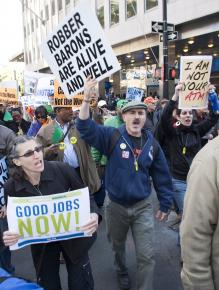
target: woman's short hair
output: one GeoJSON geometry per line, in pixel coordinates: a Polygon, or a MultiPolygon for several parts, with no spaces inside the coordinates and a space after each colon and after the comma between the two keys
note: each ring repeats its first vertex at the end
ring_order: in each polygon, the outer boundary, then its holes
{"type": "Polygon", "coordinates": [[[32,140],[38,143],[38,141],[36,138],[29,136],[24,135],[20,135],[13,139],[13,140],[10,144],[8,156],[7,155],[8,161],[9,177],[11,177],[17,180],[20,180],[24,178],[25,176],[25,174],[21,166],[17,166],[12,160],[18,158],[18,152],[17,148],[19,144],[22,144],[28,141],[32,140]]]}

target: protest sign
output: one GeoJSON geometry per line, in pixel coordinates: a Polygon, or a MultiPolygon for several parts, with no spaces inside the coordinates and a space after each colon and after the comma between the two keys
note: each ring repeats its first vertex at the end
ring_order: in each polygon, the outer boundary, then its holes
{"type": "Polygon", "coordinates": [[[134,88],[127,88],[126,97],[127,100],[133,101],[133,100],[137,101],[141,101],[142,98],[144,93],[144,90],[142,89],[137,88],[133,87],[134,88]]]}
{"type": "Polygon", "coordinates": [[[52,33],[42,45],[42,51],[46,60],[49,64],[51,69],[56,76],[67,98],[74,96],[83,91],[84,83],[87,77],[90,75],[98,81],[102,80],[120,69],[120,66],[116,57],[109,43],[106,38],[93,9],[88,0],[83,0],[79,4],[57,29],[57,30],[52,33]]]}
{"type": "Polygon", "coordinates": [[[0,159],[0,210],[1,208],[1,207],[5,205],[4,194],[4,187],[3,187],[5,182],[7,181],[9,177],[8,174],[8,170],[6,161],[6,157],[2,157],[4,158],[0,159]]]}
{"type": "Polygon", "coordinates": [[[30,244],[44,243],[88,236],[85,232],[82,232],[80,228],[90,220],[90,210],[89,193],[88,188],[85,188],[58,194],[41,196],[21,197],[23,198],[9,197],[8,199],[7,214],[9,231],[17,232],[21,237],[18,242],[18,243],[10,247],[11,250],[19,249],[30,244]]]}
{"type": "Polygon", "coordinates": [[[54,99],[52,105],[55,107],[71,107],[74,109],[79,109],[82,103],[83,99],[83,95],[81,94],[79,94],[70,99],[66,98],[62,89],[59,85],[57,80],[55,80],[54,85],[54,99]]]}
{"type": "Polygon", "coordinates": [[[207,97],[207,93],[210,76],[212,60],[212,56],[181,56],[180,73],[180,81],[184,83],[183,89],[179,95],[179,109],[198,109],[207,108],[207,104],[208,102],[207,97]]]}
{"type": "Polygon", "coordinates": [[[0,88],[0,103],[11,105],[17,105],[18,103],[18,96],[17,91],[16,89],[8,88],[0,88]]]}
{"type": "Polygon", "coordinates": [[[18,105],[18,96],[17,85],[17,81],[4,81],[0,83],[0,103],[11,105],[18,105]]]}

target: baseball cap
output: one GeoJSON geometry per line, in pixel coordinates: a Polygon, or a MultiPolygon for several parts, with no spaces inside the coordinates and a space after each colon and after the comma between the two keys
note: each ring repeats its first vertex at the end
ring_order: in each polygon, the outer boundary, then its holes
{"type": "Polygon", "coordinates": [[[145,97],[144,103],[147,104],[151,104],[149,103],[153,104],[156,103],[156,100],[152,97],[147,97],[146,99],[145,97]]]}
{"type": "Polygon", "coordinates": [[[107,105],[106,101],[104,100],[100,100],[98,103],[98,107],[102,107],[107,105]]]}
{"type": "Polygon", "coordinates": [[[117,109],[122,109],[128,102],[129,101],[125,99],[121,99],[117,101],[116,106],[117,109]]]}
{"type": "Polygon", "coordinates": [[[122,113],[124,113],[132,109],[143,109],[147,110],[147,105],[145,103],[138,101],[134,101],[136,100],[129,102],[121,109],[122,113]]]}

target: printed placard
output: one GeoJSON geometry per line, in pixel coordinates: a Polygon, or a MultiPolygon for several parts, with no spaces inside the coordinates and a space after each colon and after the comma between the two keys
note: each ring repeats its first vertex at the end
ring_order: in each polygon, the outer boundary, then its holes
{"type": "Polygon", "coordinates": [[[12,105],[18,105],[18,98],[17,89],[14,88],[0,87],[0,103],[12,105]]]}
{"type": "Polygon", "coordinates": [[[0,209],[5,205],[4,194],[4,184],[8,179],[9,178],[8,171],[8,167],[6,161],[6,157],[2,157],[4,158],[0,159],[0,209]]]}
{"type": "Polygon", "coordinates": [[[88,188],[85,188],[58,194],[42,196],[35,196],[18,198],[16,197],[8,197],[7,215],[9,231],[18,233],[21,237],[18,242],[18,243],[10,247],[11,250],[15,250],[31,244],[44,243],[88,236],[85,232],[81,231],[81,227],[89,221],[90,217],[90,205],[88,188]]]}
{"type": "Polygon", "coordinates": [[[46,41],[42,45],[42,51],[44,56],[62,88],[66,97],[70,98],[83,91],[85,79],[90,75],[98,81],[100,81],[120,69],[119,63],[109,43],[106,38],[93,9],[88,0],[83,0],[58,27],[54,32],[50,34],[46,41]]]}
{"type": "Polygon", "coordinates": [[[212,56],[181,56],[180,75],[180,81],[185,83],[182,91],[180,91],[179,98],[179,109],[198,109],[207,108],[208,101],[207,98],[207,93],[210,76],[211,70],[212,60],[212,56]]]}
{"type": "Polygon", "coordinates": [[[142,97],[143,97],[144,91],[143,89],[135,88],[136,87],[131,88],[129,87],[127,88],[126,99],[131,101],[135,100],[137,101],[141,101],[142,97]]]}
{"type": "Polygon", "coordinates": [[[79,109],[81,106],[83,99],[83,94],[79,94],[70,99],[66,98],[62,89],[59,85],[57,80],[55,80],[54,85],[54,99],[52,105],[55,107],[71,107],[74,109],[79,109]]]}

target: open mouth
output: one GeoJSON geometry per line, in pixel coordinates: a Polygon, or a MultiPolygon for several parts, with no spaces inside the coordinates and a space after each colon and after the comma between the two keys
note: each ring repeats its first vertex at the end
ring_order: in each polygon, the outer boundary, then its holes
{"type": "Polygon", "coordinates": [[[40,161],[37,161],[33,164],[37,167],[43,166],[42,165],[42,160],[38,160],[40,161]]]}
{"type": "Polygon", "coordinates": [[[133,123],[133,125],[139,125],[140,123],[140,121],[138,120],[134,120],[133,123]]]}

